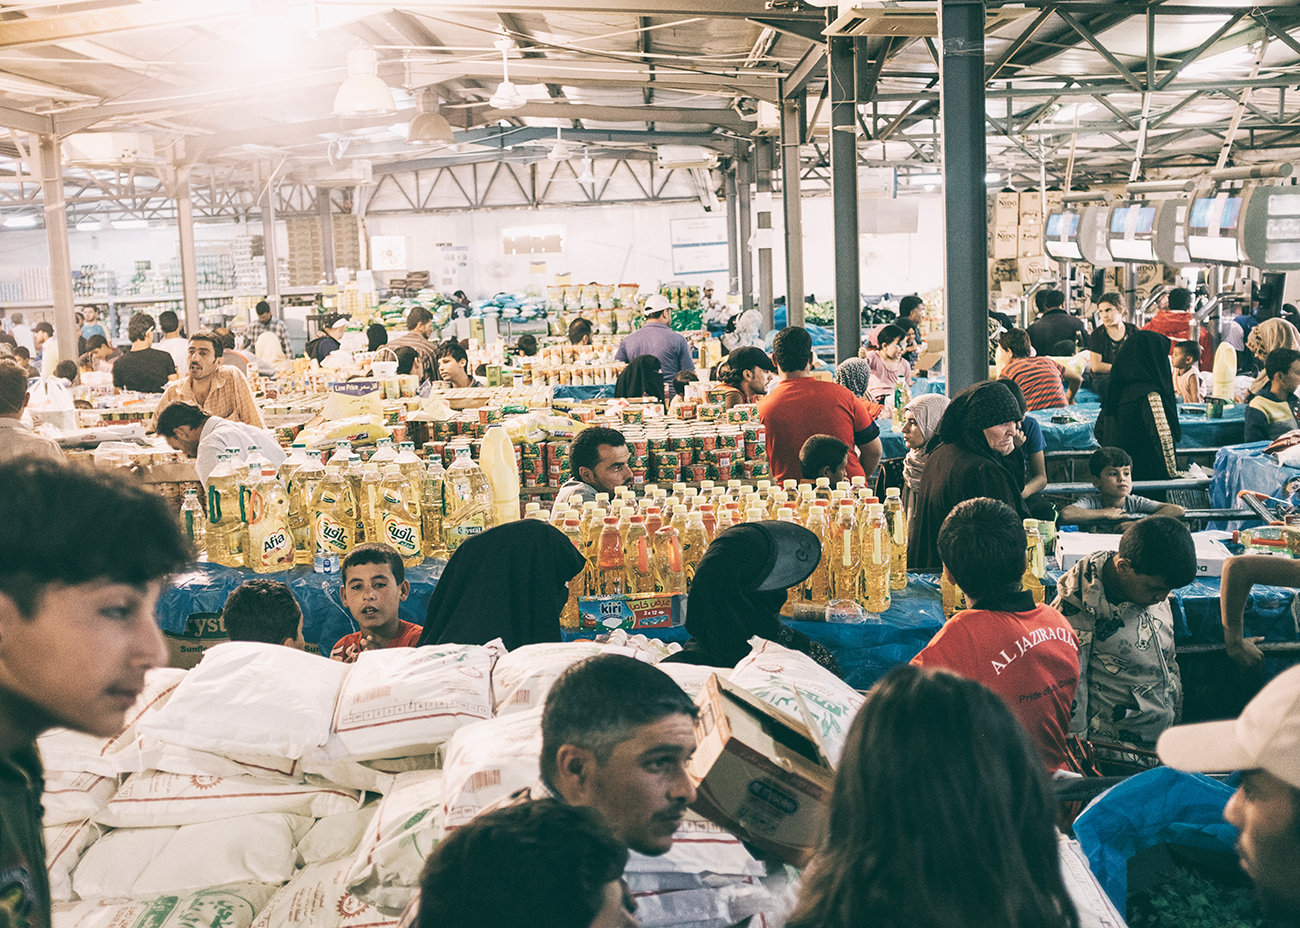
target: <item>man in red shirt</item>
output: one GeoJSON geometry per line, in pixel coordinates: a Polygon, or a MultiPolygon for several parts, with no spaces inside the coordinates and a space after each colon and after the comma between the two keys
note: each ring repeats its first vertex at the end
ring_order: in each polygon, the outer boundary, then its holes
{"type": "Polygon", "coordinates": [[[359,631],[346,635],[336,643],[330,654],[331,659],[348,663],[355,662],[361,651],[395,647],[415,647],[423,630],[420,626],[399,618],[399,605],[409,597],[410,585],[405,578],[401,557],[396,550],[386,544],[368,543],[356,547],[343,559],[342,568],[341,600],[359,626],[359,631]]]}
{"type": "Polygon", "coordinates": [[[871,475],[883,455],[879,431],[865,402],[843,386],[814,378],[811,370],[813,357],[811,339],[805,328],[790,325],[775,336],[772,354],[782,378],[759,403],[758,412],[766,431],[766,449],[774,480],[801,478],[800,451],[808,438],[817,434],[832,435],[857,451],[848,457],[848,477],[871,475]]]}
{"type": "MultiPolygon", "coordinates": [[[[1190,335],[1190,323],[1195,317],[1195,313],[1190,311],[1192,296],[1187,288],[1177,288],[1170,291],[1164,299],[1164,308],[1158,309],[1143,329],[1158,332],[1167,336],[1174,342],[1188,339],[1190,335]]],[[[1203,370],[1209,370],[1213,363],[1213,348],[1209,332],[1205,326],[1201,326],[1199,332],[1199,343],[1201,352],[1200,363],[1203,370]]]]}
{"type": "Polygon", "coordinates": [[[1014,511],[1004,503],[983,497],[960,502],[943,522],[937,541],[945,572],[964,593],[973,608],[957,613],[912,661],[917,666],[945,668],[987,686],[1002,697],[1025,728],[1049,771],[1069,767],[1066,739],[1079,673],[1079,638],[1067,620],[1052,606],[1034,603],[1032,595],[1021,588],[1026,562],[1027,537],[1014,511]]]}

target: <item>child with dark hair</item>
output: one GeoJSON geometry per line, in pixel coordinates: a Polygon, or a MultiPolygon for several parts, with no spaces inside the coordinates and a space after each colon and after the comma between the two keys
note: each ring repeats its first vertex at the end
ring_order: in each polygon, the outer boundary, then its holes
{"type": "Polygon", "coordinates": [[[1191,403],[1198,403],[1202,401],[1200,389],[1198,361],[1200,352],[1196,342],[1189,339],[1175,342],[1171,351],[1171,363],[1173,370],[1173,378],[1175,390],[1181,400],[1191,403]]]}
{"type": "Polygon", "coordinates": [[[912,381],[912,366],[903,356],[908,331],[893,323],[884,325],[876,334],[877,350],[867,352],[863,356],[870,371],[870,381],[866,393],[868,398],[881,403],[893,390],[900,379],[910,385],[912,381]]]}
{"type": "Polygon", "coordinates": [[[1083,558],[1059,578],[1053,606],[1060,611],[1079,636],[1080,679],[1072,712],[1071,731],[1093,740],[1123,743],[1152,750],[1159,735],[1179,718],[1182,701],[1182,685],[1174,647],[1174,621],[1168,598],[1172,590],[1188,585],[1196,578],[1197,564],[1192,536],[1185,524],[1171,517],[1153,516],[1128,526],[1116,551],[1099,550],[1083,558]]]}
{"type": "Polygon", "coordinates": [[[829,478],[832,487],[847,479],[847,468],[848,446],[844,441],[829,435],[820,434],[812,436],[805,441],[799,453],[802,478],[806,481],[814,481],[821,476],[829,478]]]}
{"type": "Polygon", "coordinates": [[[230,641],[251,641],[282,645],[301,650],[305,647],[302,631],[303,614],[300,606],[287,585],[279,581],[257,578],[244,583],[230,594],[223,609],[222,618],[230,641]]]}
{"type": "Polygon", "coordinates": [[[1071,766],[1065,740],[1079,671],[1079,644],[1075,632],[1058,611],[1049,605],[1035,604],[1031,594],[1022,588],[1027,546],[1026,533],[1015,511],[1005,504],[985,497],[961,502],[944,521],[937,540],[944,573],[964,592],[972,607],[955,615],[911,662],[919,667],[942,667],[984,684],[1001,696],[1025,728],[1049,771],[1071,766]]]}
{"type": "Polygon", "coordinates": [[[336,642],[330,654],[331,659],[349,663],[355,662],[361,651],[397,647],[415,647],[420,637],[422,626],[400,619],[399,606],[409,597],[410,585],[406,579],[400,554],[389,545],[378,543],[366,543],[356,547],[344,558],[341,567],[342,582],[340,589],[341,601],[359,627],[358,631],[345,636],[336,642]]]}
{"type": "Polygon", "coordinates": [[[1132,458],[1122,449],[1114,447],[1102,447],[1093,452],[1088,461],[1092,483],[1098,492],[1083,496],[1064,509],[1061,515],[1061,523],[1089,526],[1121,520],[1131,516],[1159,515],[1180,518],[1185,514],[1183,507],[1169,503],[1162,503],[1132,494],[1132,458]]]}
{"type": "Polygon", "coordinates": [[[1264,373],[1267,379],[1267,386],[1252,396],[1245,412],[1244,440],[1248,442],[1272,440],[1289,431],[1296,429],[1300,413],[1300,399],[1296,395],[1296,390],[1300,385],[1300,351],[1290,348],[1275,348],[1266,355],[1264,373]]]}

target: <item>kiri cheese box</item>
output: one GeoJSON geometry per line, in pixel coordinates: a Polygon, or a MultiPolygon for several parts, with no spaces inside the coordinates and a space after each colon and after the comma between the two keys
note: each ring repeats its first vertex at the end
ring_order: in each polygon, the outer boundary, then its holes
{"type": "Polygon", "coordinates": [[[618,629],[631,631],[638,630],[676,627],[684,624],[686,595],[654,593],[650,594],[579,597],[579,623],[581,628],[608,632],[618,629]]]}
{"type": "MultiPolygon", "coordinates": [[[[1063,531],[1057,535],[1056,554],[1061,570],[1067,570],[1084,557],[1096,551],[1117,551],[1122,536],[1118,534],[1096,534],[1063,531]]],[[[1221,575],[1224,561],[1232,555],[1222,542],[1204,533],[1192,533],[1196,553],[1198,577],[1217,577],[1221,575]]]]}
{"type": "Polygon", "coordinates": [[[738,834],[741,838],[795,866],[805,866],[825,832],[834,775],[814,725],[791,717],[714,673],[697,696],[696,751],[688,763],[688,772],[697,785],[697,797],[691,808],[704,817],[738,834]]]}

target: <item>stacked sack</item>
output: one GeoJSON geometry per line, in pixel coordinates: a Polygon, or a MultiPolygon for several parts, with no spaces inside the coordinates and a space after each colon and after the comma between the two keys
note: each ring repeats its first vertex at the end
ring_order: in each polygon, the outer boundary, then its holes
{"type": "MultiPolygon", "coordinates": [[[[611,642],[531,645],[507,653],[501,646],[436,646],[364,652],[352,666],[274,645],[231,643],[211,648],[193,671],[154,670],[119,736],[104,740],[58,730],[39,741],[47,772],[46,837],[57,928],[221,926],[225,928],[379,928],[395,924],[415,895],[424,861],[445,832],[539,778],[541,707],[554,680],[571,664],[597,653],[619,653],[655,664],[668,653],[661,642],[619,633],[611,642]]],[[[734,835],[690,814],[667,855],[631,857],[626,874],[643,927],[682,925],[717,928],[789,907],[792,871],[755,860],[734,835]]],[[[754,653],[733,670],[669,664],[662,668],[693,696],[713,672],[729,677],[786,711],[800,698],[812,712],[829,744],[839,741],[861,700],[857,693],[800,654],[757,639],[754,653]]]]}

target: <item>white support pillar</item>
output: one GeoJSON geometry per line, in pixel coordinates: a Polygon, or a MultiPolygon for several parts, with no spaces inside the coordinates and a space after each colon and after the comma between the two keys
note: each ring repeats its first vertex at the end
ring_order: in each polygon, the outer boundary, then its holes
{"type": "Polygon", "coordinates": [[[201,329],[197,280],[192,203],[190,195],[190,164],[178,162],[175,166],[175,184],[174,197],[176,201],[180,259],[182,276],[183,307],[186,332],[193,333],[201,329]]]}
{"type": "Polygon", "coordinates": [[[266,300],[270,306],[274,318],[282,318],[280,299],[275,229],[276,221],[274,176],[263,178],[259,176],[258,182],[262,187],[262,195],[260,203],[263,233],[263,246],[267,280],[266,300]]]}
{"type": "Polygon", "coordinates": [[[56,339],[60,360],[76,360],[79,331],[76,325],[71,263],[63,183],[60,144],[56,135],[42,134],[38,138],[39,165],[49,257],[56,339]]]}

